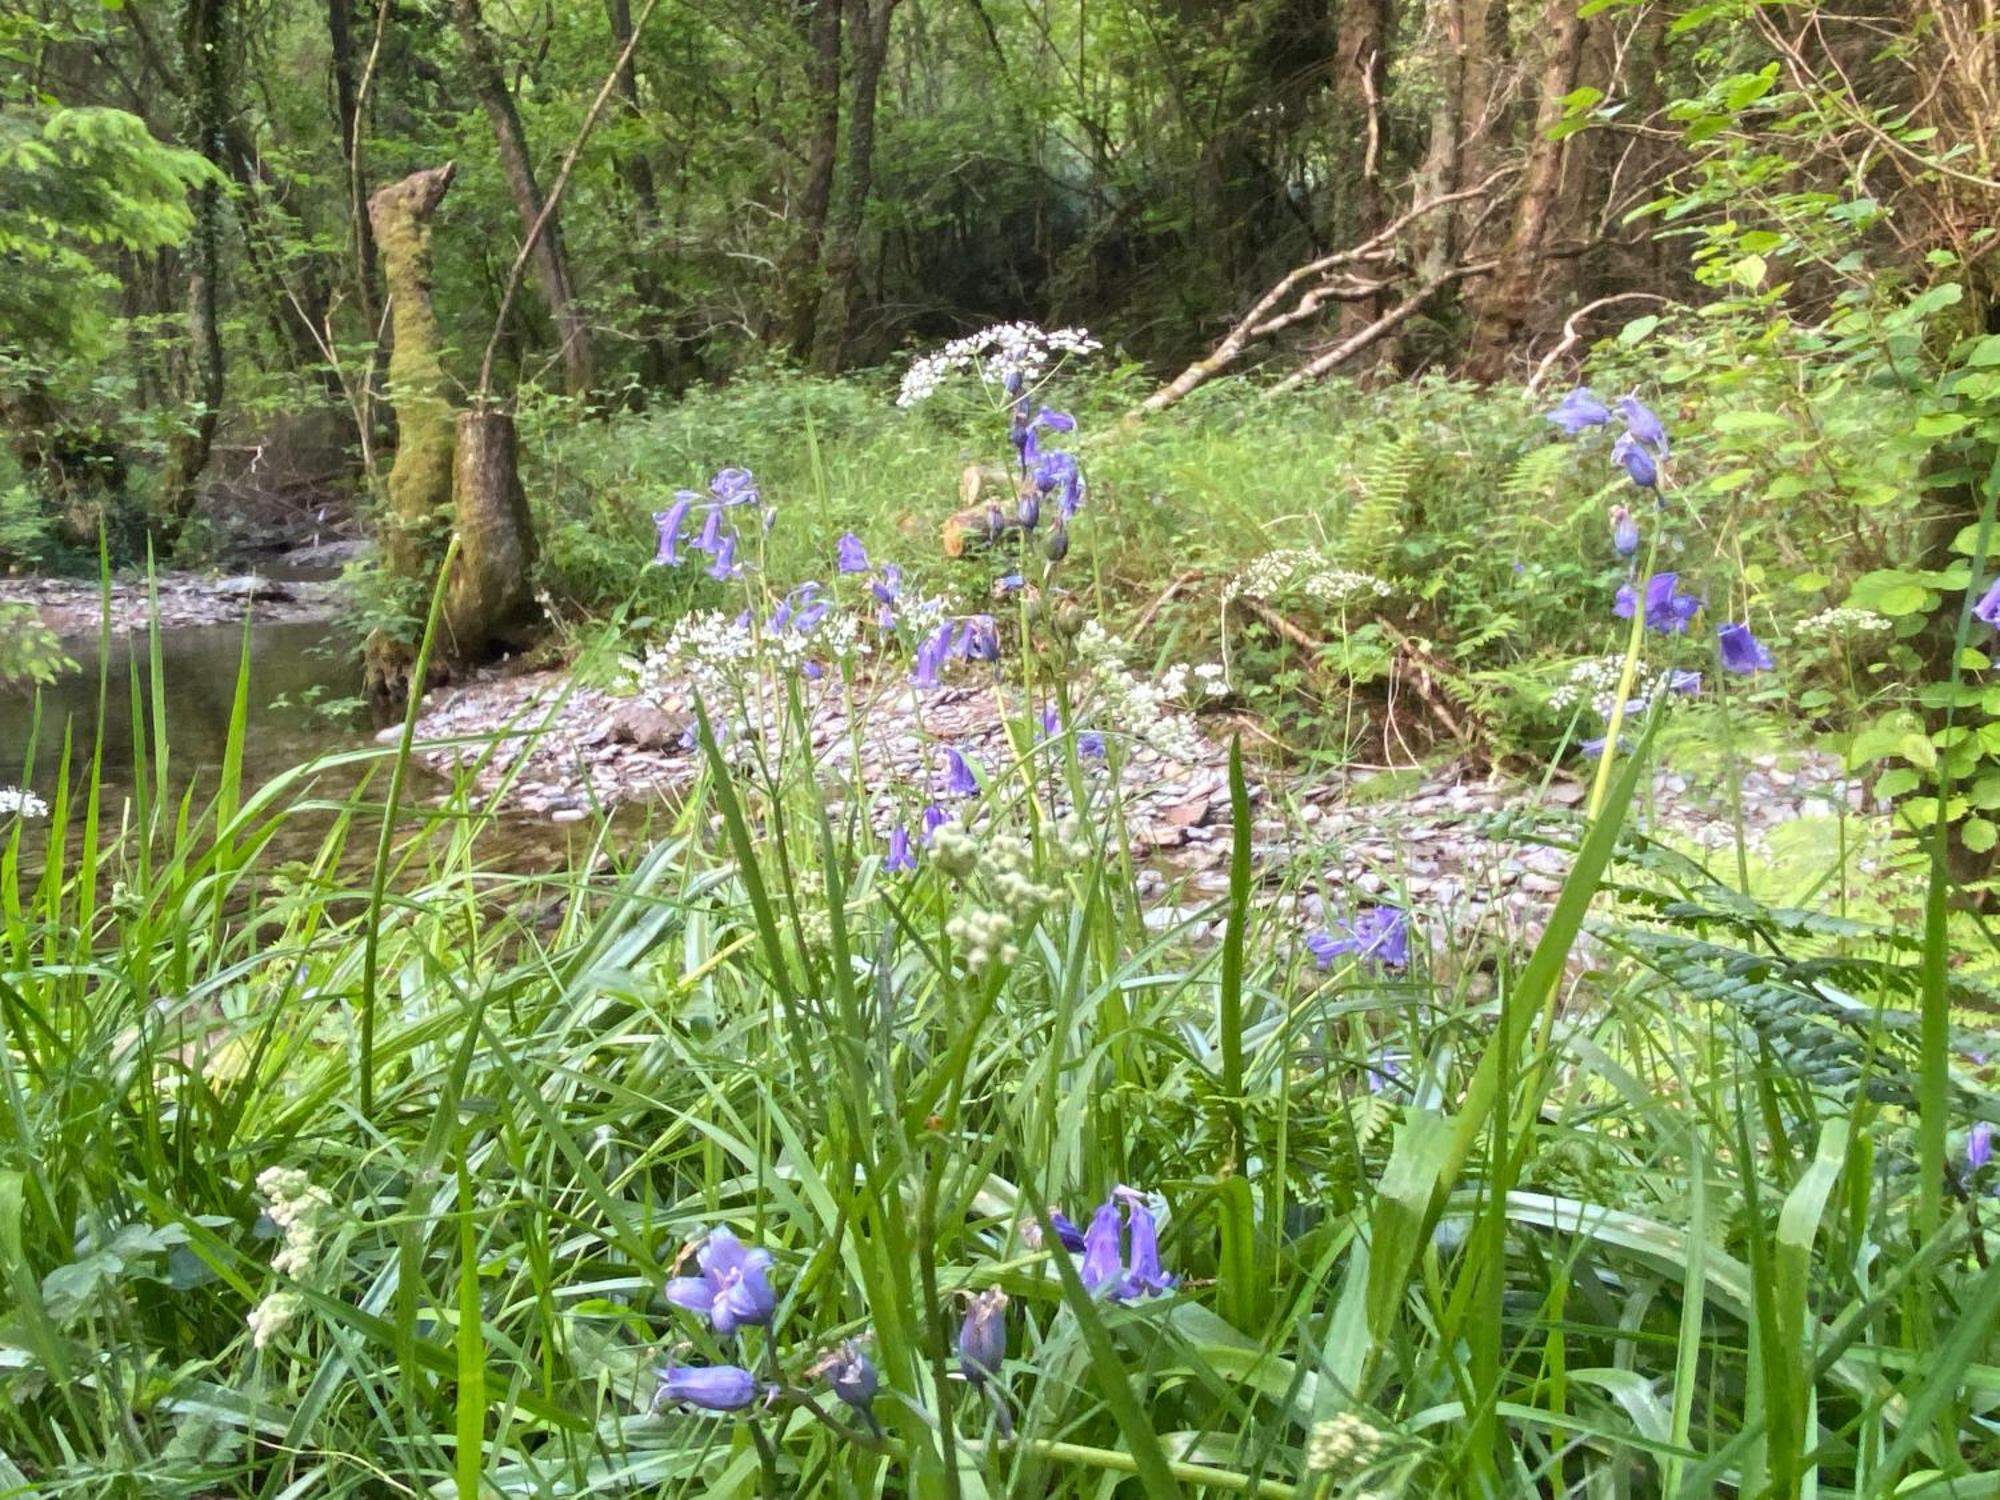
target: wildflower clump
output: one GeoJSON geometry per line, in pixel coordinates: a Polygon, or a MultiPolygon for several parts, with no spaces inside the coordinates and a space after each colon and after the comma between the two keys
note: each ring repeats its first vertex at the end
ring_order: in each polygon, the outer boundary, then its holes
{"type": "Polygon", "coordinates": [[[1309,1434],[1306,1449],[1306,1461],[1309,1471],[1316,1474],[1342,1473],[1365,1465],[1383,1446],[1383,1434],[1359,1415],[1347,1412],[1314,1424],[1309,1434]]]}
{"type": "Polygon", "coordinates": [[[902,383],[897,404],[906,409],[929,399],[950,376],[975,369],[984,383],[1005,382],[1011,375],[1031,387],[1046,377],[1054,365],[1065,359],[1085,356],[1102,348],[1101,343],[1080,326],[1046,331],[1027,321],[996,324],[953,341],[913,362],[902,383]]]}
{"type": "Polygon", "coordinates": [[[1019,939],[1059,897],[1057,891],[1034,880],[1032,852],[1023,841],[997,838],[983,842],[959,822],[947,821],[938,826],[933,836],[934,858],[944,873],[982,891],[980,902],[955,912],[946,922],[945,934],[961,951],[968,969],[975,972],[1011,965],[1019,959],[1019,939]]]}
{"type": "Polygon", "coordinates": [[[272,1260],[272,1268],[282,1275],[299,1279],[309,1271],[317,1255],[325,1215],[333,1206],[330,1193],[312,1183],[304,1170],[272,1166],[259,1175],[255,1186],[265,1203],[265,1215],[282,1235],[283,1245],[272,1260]]]}
{"type": "Polygon", "coordinates": [[[1794,636],[1822,635],[1827,636],[1873,637],[1888,633],[1893,629],[1893,621],[1871,609],[1842,606],[1830,608],[1800,621],[1793,629],[1794,636]]]}
{"type": "Polygon", "coordinates": [[[37,819],[47,816],[49,809],[45,800],[32,791],[14,787],[0,787],[0,817],[17,816],[23,819],[37,819]]]}
{"type": "Polygon", "coordinates": [[[1392,596],[1392,585],[1379,577],[1342,566],[1322,552],[1312,549],[1289,548],[1270,551],[1256,558],[1223,588],[1224,604],[1242,596],[1266,601],[1294,595],[1323,609],[1335,612],[1392,596]]]}
{"type": "MultiPolygon", "coordinates": [[[[1176,707],[1187,691],[1187,669],[1169,669],[1158,682],[1141,679],[1124,666],[1122,659],[1129,647],[1122,639],[1107,632],[1093,619],[1085,623],[1075,641],[1077,655],[1091,670],[1091,688],[1097,717],[1103,722],[1133,726],[1133,732],[1172,760],[1188,763],[1198,761],[1204,752],[1201,738],[1192,719],[1176,707]]],[[[1199,677],[1205,693],[1221,690],[1221,675],[1199,677]]]]}

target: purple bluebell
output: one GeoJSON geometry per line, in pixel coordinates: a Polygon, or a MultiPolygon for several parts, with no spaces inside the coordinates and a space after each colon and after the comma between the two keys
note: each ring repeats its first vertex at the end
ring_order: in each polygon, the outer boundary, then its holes
{"type": "Polygon", "coordinates": [[[1613,506],[1610,514],[1614,549],[1620,557],[1629,558],[1635,555],[1640,543],[1639,527],[1628,508],[1622,505],[1613,506]]]}
{"type": "Polygon", "coordinates": [[[1610,409],[1596,399],[1588,387],[1579,387],[1566,395],[1547,415],[1547,419],[1571,437],[1590,427],[1603,425],[1611,421],[1610,409]]]}
{"type": "Polygon", "coordinates": [[[939,802],[933,802],[927,805],[922,815],[922,830],[921,843],[926,846],[930,844],[936,829],[950,820],[951,814],[939,802]]]}
{"type": "Polygon", "coordinates": [[[1022,574],[1016,572],[1004,575],[995,581],[995,590],[1002,594],[1011,593],[1021,589],[1026,585],[1022,574]]]}
{"type": "Polygon", "coordinates": [[[1663,685],[1670,692],[1691,696],[1700,693],[1702,679],[1700,673],[1692,670],[1674,669],[1667,672],[1663,679],[1663,685]]]}
{"type": "Polygon", "coordinates": [[[1066,556],[1069,549],[1069,534],[1066,526],[1058,525],[1049,532],[1044,541],[1043,552],[1046,559],[1051,563],[1060,563],[1066,556]]]}
{"type": "Polygon", "coordinates": [[[867,573],[870,569],[870,561],[862,543],[852,532],[844,533],[837,543],[836,554],[838,571],[843,574],[867,573]]]}
{"type": "Polygon", "coordinates": [[[954,647],[954,654],[968,660],[991,663],[999,661],[1001,654],[996,621],[992,615],[976,615],[967,617],[954,647]]]}
{"type": "MultiPolygon", "coordinates": [[[[1663,634],[1682,634],[1703,605],[1697,596],[1680,594],[1678,574],[1674,572],[1661,572],[1653,575],[1647,582],[1645,592],[1645,623],[1647,628],[1663,634]]],[[[1613,614],[1622,619],[1631,619],[1639,597],[1631,584],[1619,588],[1614,600],[1613,614]]]]}
{"type": "MultiPolygon", "coordinates": [[[[1086,730],[1077,732],[1076,741],[1079,754],[1090,758],[1103,758],[1106,752],[1104,736],[1100,732],[1086,730]]],[[[1042,738],[1052,738],[1061,733],[1060,718],[1056,707],[1052,704],[1044,708],[1041,718],[1042,728],[1042,738]]]]}
{"type": "Polygon", "coordinates": [[[1083,480],[1080,468],[1074,456],[1066,452],[1056,451],[1043,456],[1033,468],[1033,481],[1038,491],[1044,495],[1059,491],[1059,516],[1065,522],[1073,518],[1081,503],[1083,492],[1083,480]]]}
{"type": "Polygon", "coordinates": [[[756,1378],[744,1367],[724,1366],[671,1366],[661,1371],[657,1402],[680,1402],[715,1412],[737,1411],[752,1404],[760,1391],[756,1378]]]}
{"type": "Polygon", "coordinates": [[[1975,1172],[1986,1165],[1992,1158],[1995,1133],[1995,1125],[1981,1120],[1973,1125],[1969,1134],[1966,1147],[1966,1162],[1969,1169],[1975,1172]]]}
{"type": "Polygon", "coordinates": [[[1123,1282],[1125,1272],[1123,1254],[1121,1217],[1116,1199],[1109,1199],[1096,1210],[1084,1235],[1084,1246],[1078,1269],[1079,1276],[1085,1288],[1093,1293],[1104,1291],[1114,1295],[1123,1282]]]}
{"type": "Polygon", "coordinates": [[[1625,419],[1629,436],[1654,451],[1661,458],[1669,455],[1668,435],[1660,418],[1634,395],[1629,394],[1618,398],[1617,405],[1625,419]]]}
{"type": "Polygon", "coordinates": [[[953,623],[948,620],[939,625],[936,630],[921,643],[917,651],[912,681],[919,689],[932,689],[939,685],[938,672],[950,654],[954,631],[953,623]]]}
{"type": "Polygon", "coordinates": [[[888,852],[882,867],[888,871],[900,873],[913,872],[917,867],[907,826],[899,825],[891,831],[888,852]]]}
{"type": "Polygon", "coordinates": [[[682,559],[678,549],[682,530],[692,506],[699,498],[693,491],[682,490],[676,492],[674,504],[665,511],[656,513],[654,517],[659,536],[659,544],[654,562],[659,565],[678,565],[682,559]]]}
{"type": "MultiPolygon", "coordinates": [[[[1594,759],[1602,755],[1608,743],[1608,735],[1578,741],[1578,749],[1588,757],[1594,759]]],[[[1630,751],[1630,742],[1621,734],[1618,744],[1618,749],[1622,754],[1630,751]]]]}
{"type": "Polygon", "coordinates": [[[1627,432],[1613,444],[1612,459],[1623,466],[1634,483],[1645,488],[1655,488],[1658,482],[1658,468],[1653,454],[1627,432]]]}
{"type": "Polygon", "coordinates": [[[947,794],[963,797],[977,795],[980,789],[979,782],[967,758],[956,747],[947,749],[944,789],[947,794]]]}
{"type": "Polygon", "coordinates": [[[1348,956],[1394,969],[1406,968],[1409,956],[1407,914],[1394,906],[1376,906],[1338,923],[1342,936],[1337,937],[1329,933],[1314,933],[1305,940],[1321,968],[1327,968],[1337,957],[1348,956]]]}
{"type": "Polygon", "coordinates": [[[971,1384],[980,1385],[999,1374],[1006,1358],[1007,1338],[1005,1315],[1008,1298],[999,1288],[988,1288],[972,1298],[958,1334],[957,1349],[960,1370],[971,1384]]]}
{"type": "Polygon", "coordinates": [[[754,504],[761,496],[751,471],[738,467],[730,467],[717,472],[710,481],[710,491],[726,505],[754,504]]]}
{"type": "Polygon", "coordinates": [[[1056,1233],[1057,1239],[1063,1248],[1073,1253],[1082,1253],[1087,1247],[1087,1238],[1085,1232],[1059,1210],[1051,1208],[1048,1214],[1049,1221],[1056,1233]]]}
{"type": "Polygon", "coordinates": [[[707,571],[710,576],[721,582],[741,576],[742,569],[735,561],[736,540],[734,534],[723,537],[715,551],[713,563],[707,571]]]}
{"type": "Polygon", "coordinates": [[[720,507],[711,505],[707,508],[701,533],[693,545],[695,549],[712,555],[717,551],[722,539],[722,513],[720,507]]]}
{"type": "Polygon", "coordinates": [[[700,1276],[672,1278],[664,1291],[669,1302],[707,1319],[718,1334],[728,1335],[744,1324],[769,1325],[775,1309],[775,1295],[766,1276],[773,1259],[766,1249],[745,1247],[727,1227],[718,1227],[707,1235],[697,1255],[700,1276]]]}
{"type": "Polygon", "coordinates": [[[871,1415],[872,1403],[879,1388],[879,1374],[872,1362],[855,1341],[847,1339],[830,1358],[823,1369],[836,1398],[865,1416],[871,1415]]]}
{"type": "Polygon", "coordinates": [[[1756,640],[1747,624],[1729,623],[1721,626],[1718,631],[1719,651],[1721,663],[1725,670],[1741,675],[1746,675],[1775,668],[1775,662],[1766,648],[1756,640]]]}
{"type": "Polygon", "coordinates": [[[1023,372],[1017,368],[1011,368],[1006,371],[1003,377],[1003,388],[1009,397],[1019,397],[1022,393],[1024,387],[1025,379],[1023,372]]]}
{"type": "Polygon", "coordinates": [[[1114,1199],[1122,1200],[1128,1209],[1129,1251],[1126,1276],[1120,1293],[1121,1297],[1139,1297],[1166,1293],[1178,1282],[1178,1276],[1163,1272],[1159,1254],[1156,1220],[1146,1196],[1134,1189],[1121,1186],[1114,1190],[1114,1199]]]}
{"type": "Polygon", "coordinates": [[[1017,512],[1018,521],[1022,528],[1029,531],[1035,530],[1039,525],[1041,509],[1041,496],[1038,490],[1030,488],[1024,490],[1020,499],[1017,512]]]}
{"type": "Polygon", "coordinates": [[[1996,580],[1973,607],[1972,612],[1974,617],[1991,627],[2000,628],[2000,580],[1996,580]]]}

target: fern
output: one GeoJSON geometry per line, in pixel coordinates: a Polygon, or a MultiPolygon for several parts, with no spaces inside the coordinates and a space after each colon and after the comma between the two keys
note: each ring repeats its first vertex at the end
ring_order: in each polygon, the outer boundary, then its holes
{"type": "Polygon", "coordinates": [[[1361,496],[1348,515],[1335,555],[1343,566],[1365,572],[1380,573],[1405,529],[1405,507],[1421,462],[1421,449],[1415,436],[1407,434],[1373,452],[1358,478],[1361,496]]]}

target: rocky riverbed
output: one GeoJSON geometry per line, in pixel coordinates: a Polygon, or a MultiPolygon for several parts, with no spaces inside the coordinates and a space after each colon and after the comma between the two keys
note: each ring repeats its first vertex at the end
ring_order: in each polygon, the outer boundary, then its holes
{"type": "MultiPolygon", "coordinates": [[[[1345,771],[1298,784],[1268,775],[1252,784],[1253,853],[1260,880],[1294,887],[1309,916],[1371,899],[1406,902],[1447,918],[1454,929],[1532,926],[1560,888],[1568,857],[1560,850],[1503,836],[1496,816],[1524,809],[1578,809],[1587,795],[1584,781],[1561,773],[1543,785],[1455,764],[1419,771],[1345,771]]],[[[582,821],[596,810],[673,797],[699,773],[685,719],[551,673],[485,677],[432,695],[418,726],[424,761],[441,774],[471,774],[485,791],[509,784],[507,803],[519,811],[556,822],[582,821]]],[[[1014,795],[1021,785],[1007,720],[994,688],[948,688],[921,694],[899,683],[858,702],[831,680],[808,690],[809,732],[817,761],[832,779],[846,785],[850,761],[860,756],[877,826],[885,826],[942,789],[946,751],[955,750],[980,772],[989,799],[1014,795]]],[[[1198,761],[1176,761],[1136,737],[1113,750],[1123,772],[1114,788],[1107,761],[1088,760],[1093,802],[1119,800],[1158,924],[1198,923],[1227,887],[1230,810],[1222,720],[1215,720],[1198,761]]],[[[1757,758],[1740,768],[1742,823],[1749,852],[1761,856],[1780,825],[1842,810],[1880,832],[1880,820],[1868,818],[1862,788],[1831,755],[1805,752],[1757,758]]],[[[1733,851],[1738,823],[1726,777],[1668,770],[1657,774],[1633,820],[1636,827],[1694,853],[1733,851]]],[[[1033,771],[1059,809],[1068,796],[1043,757],[1033,771]]]]}
{"type": "MultiPolygon", "coordinates": [[[[156,613],[161,629],[241,623],[247,614],[258,623],[292,623],[331,619],[341,599],[338,584],[326,579],[278,579],[249,573],[223,576],[166,574],[150,585],[145,578],[115,577],[110,584],[110,622],[115,634],[149,630],[156,613]]],[[[0,578],[0,604],[25,604],[35,608],[44,624],[61,636],[96,635],[104,615],[104,591],[97,581],[34,577],[0,578]]]]}

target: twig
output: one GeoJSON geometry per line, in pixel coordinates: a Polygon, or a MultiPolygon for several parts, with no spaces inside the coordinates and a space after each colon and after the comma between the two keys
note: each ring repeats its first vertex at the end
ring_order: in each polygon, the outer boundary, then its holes
{"type": "Polygon", "coordinates": [[[1539,363],[1526,385],[1527,392],[1534,395],[1557,362],[1581,340],[1581,320],[1591,313],[1607,306],[1630,300],[1644,300],[1666,304],[1670,299],[1658,294],[1634,291],[1616,294],[1597,299],[1575,310],[1564,322],[1561,340],[1539,363]]]}
{"type": "Polygon", "coordinates": [[[1134,638],[1141,636],[1159,612],[1183,587],[1199,579],[1202,575],[1201,570],[1187,570],[1172,580],[1167,586],[1146,608],[1131,627],[1131,634],[1134,638]]]}
{"type": "Polygon", "coordinates": [[[1322,376],[1381,339],[1430,302],[1445,286],[1461,278],[1490,272],[1498,262],[1490,260],[1450,268],[1422,285],[1369,325],[1314,359],[1272,387],[1266,394],[1275,397],[1322,376]]]}

